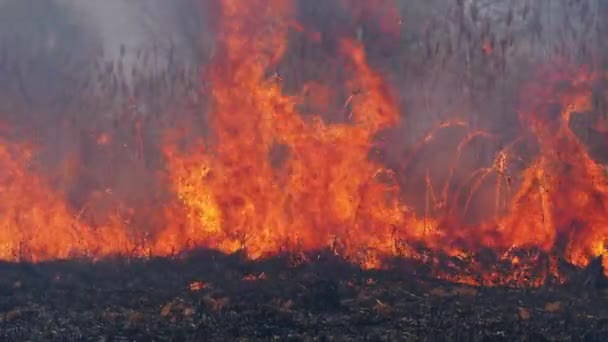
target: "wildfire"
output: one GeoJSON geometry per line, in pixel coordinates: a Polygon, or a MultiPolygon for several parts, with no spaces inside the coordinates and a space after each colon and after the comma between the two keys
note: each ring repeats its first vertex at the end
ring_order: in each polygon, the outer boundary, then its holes
{"type": "MultiPolygon", "coordinates": [[[[397,121],[398,116],[382,79],[367,66],[361,47],[345,41],[341,49],[352,65],[353,74],[359,76],[350,81],[351,92],[366,89],[352,99],[353,124],[327,125],[319,116],[306,120],[296,110],[298,99],[282,95],[281,84],[263,76],[284,50],[288,10],[265,2],[250,4],[256,8],[266,8],[274,24],[273,32],[252,28],[247,29],[248,42],[242,45],[242,32],[228,24],[224,29],[226,41],[225,63],[212,69],[210,75],[214,83],[212,124],[215,135],[207,153],[190,158],[188,165],[184,165],[185,156],[168,151],[176,191],[186,206],[191,225],[205,231],[190,238],[205,239],[214,247],[230,252],[243,247],[252,258],[274,253],[289,245],[308,250],[328,246],[334,240],[352,253],[364,247],[391,246],[390,237],[395,227],[403,224],[403,216],[397,204],[397,192],[377,180],[385,171],[382,166],[368,161],[367,155],[374,136],[378,131],[397,121]],[[260,53],[259,46],[268,47],[268,53],[260,53]],[[374,234],[369,234],[366,227],[374,227],[374,234]]],[[[228,8],[226,16],[234,17],[232,22],[246,22],[250,10],[244,6],[237,9],[228,8]]]]}
{"type": "MultiPolygon", "coordinates": [[[[209,118],[212,134],[199,142],[196,148],[183,150],[174,136],[164,146],[169,184],[180,205],[167,205],[164,228],[144,245],[128,232],[133,230],[117,217],[108,226],[88,226],[66,199],[39,176],[28,170],[29,151],[11,146],[7,141],[0,142],[1,185],[0,260],[42,260],[87,255],[98,257],[123,253],[166,255],[194,247],[209,247],[229,253],[241,250],[253,259],[281,253],[328,249],[365,267],[385,267],[387,258],[404,257],[438,265],[436,276],[473,284],[519,282],[534,274],[540,276],[527,284],[540,285],[546,276],[560,277],[554,258],[541,263],[542,255],[557,256],[580,267],[605,254],[608,232],[608,180],[605,168],[590,157],[586,148],[569,127],[570,115],[591,109],[591,87],[598,76],[586,70],[560,65],[545,72],[523,92],[519,115],[523,136],[496,154],[494,163],[473,173],[466,187],[450,195],[447,185],[435,192],[429,179],[428,185],[438,211],[435,215],[418,214],[401,198],[404,191],[394,177],[395,172],[370,156],[382,131],[398,125],[401,117],[386,80],[368,64],[363,45],[358,42],[342,39],[338,56],[348,72],[345,122],[329,123],[319,115],[305,116],[299,112],[300,106],[312,92],[323,108],[335,94],[330,87],[316,86],[302,96],[285,94],[277,65],[288,49],[289,30],[304,31],[304,27],[294,24],[292,2],[285,0],[222,1],[217,56],[204,75],[211,83],[209,118]],[[496,213],[488,220],[471,226],[464,219],[472,196],[493,178],[496,213]],[[525,159],[517,155],[515,145],[524,143],[536,145],[538,152],[520,175],[511,173],[510,162],[525,159]],[[475,255],[489,249],[497,256],[495,262],[507,264],[511,274],[503,275],[480,262],[475,255]],[[452,274],[440,267],[455,268],[460,260],[469,272],[452,274]],[[434,253],[454,258],[447,267],[434,253]],[[548,264],[540,270],[530,265],[548,264]],[[564,82],[570,86],[566,89],[557,86],[564,82]],[[524,249],[537,251],[520,254],[524,249]]],[[[446,166],[453,170],[463,149],[473,139],[491,136],[484,131],[472,131],[455,150],[456,159],[446,166]]],[[[420,143],[431,142],[437,130],[450,126],[467,127],[462,120],[441,124],[420,143]]],[[[96,141],[101,145],[111,144],[110,136],[102,133],[96,141]]],[[[195,282],[189,287],[195,291],[203,287],[195,282]]]]}
{"type": "Polygon", "coordinates": [[[30,147],[9,145],[4,141],[0,141],[0,164],[2,168],[0,179],[1,216],[0,225],[0,260],[22,260],[39,261],[50,259],[86,256],[92,257],[127,251],[130,243],[125,229],[119,224],[92,228],[80,222],[76,214],[72,212],[64,199],[50,188],[46,182],[38,176],[28,171],[32,152],[30,147]]]}

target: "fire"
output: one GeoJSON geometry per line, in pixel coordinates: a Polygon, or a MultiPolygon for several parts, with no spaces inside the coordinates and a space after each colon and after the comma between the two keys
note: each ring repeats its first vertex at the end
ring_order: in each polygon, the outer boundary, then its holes
{"type": "Polygon", "coordinates": [[[513,209],[520,211],[522,207],[527,207],[528,215],[520,215],[514,211],[505,219],[503,231],[507,231],[511,241],[524,245],[533,244],[547,251],[552,249],[559,254],[564,254],[569,261],[577,265],[584,266],[594,257],[605,254],[604,240],[608,233],[608,176],[604,167],[592,160],[584,146],[569,127],[570,118],[573,113],[583,113],[591,108],[590,84],[596,76],[583,70],[569,70],[565,67],[560,74],[546,76],[551,82],[571,81],[571,88],[564,93],[537,92],[540,96],[526,104],[528,112],[522,112],[522,122],[528,122],[540,148],[540,156],[524,173],[524,182],[514,199],[513,209]],[[546,118],[546,105],[553,103],[559,104],[560,112],[555,118],[546,118]]]}
{"type": "Polygon", "coordinates": [[[111,140],[110,136],[106,133],[102,133],[97,136],[96,141],[99,146],[106,146],[110,144],[111,140]]]}
{"type": "MultiPolygon", "coordinates": [[[[538,248],[547,253],[554,252],[559,243],[568,243],[559,253],[577,265],[586,265],[590,259],[604,254],[602,237],[606,235],[605,210],[601,204],[607,182],[601,167],[594,163],[568,126],[570,112],[584,109],[589,99],[590,77],[575,73],[561,78],[575,82],[574,92],[556,95],[552,85],[561,80],[556,76],[540,89],[532,89],[538,101],[521,114],[521,121],[531,128],[529,133],[539,143],[540,155],[523,173],[521,187],[512,200],[507,213],[477,227],[458,227],[459,217],[451,211],[449,217],[419,218],[399,200],[400,191],[391,177],[391,171],[367,158],[374,145],[374,137],[383,129],[399,123],[399,115],[385,80],[368,66],[362,47],[350,41],[343,41],[341,51],[353,75],[347,86],[350,92],[346,105],[352,113],[352,121],[344,124],[328,124],[318,115],[307,120],[295,110],[300,99],[282,94],[280,82],[264,76],[285,51],[289,9],[276,6],[270,9],[261,4],[251,4],[272,12],[273,33],[269,33],[253,26],[245,34],[230,26],[224,26],[226,54],[210,73],[214,85],[212,123],[216,136],[205,144],[201,155],[181,155],[172,149],[167,150],[176,191],[186,207],[193,236],[182,234],[183,239],[205,239],[204,244],[229,252],[244,248],[252,259],[275,253],[286,248],[313,250],[332,246],[339,254],[373,268],[382,265],[380,256],[392,256],[405,252],[399,246],[401,241],[419,242],[454,256],[472,253],[483,247],[506,251],[513,248],[538,248]],[[562,108],[561,117],[555,122],[539,122],[545,113],[544,102],[557,102],[562,108]],[[281,153],[279,165],[273,165],[273,153],[281,153]],[[461,248],[453,247],[456,241],[471,241],[461,248]],[[571,177],[561,170],[568,166],[574,167],[571,177]],[[596,219],[589,219],[589,212],[599,211],[596,219]]],[[[506,173],[507,165],[513,157],[509,148],[497,154],[493,165],[479,172],[473,191],[481,185],[484,178],[493,172],[499,176],[496,193],[497,204],[508,201],[499,197],[501,189],[511,185],[506,173]]],[[[227,8],[235,22],[247,23],[247,5],[239,8],[227,8]]],[[[469,140],[486,133],[476,132],[469,136],[469,140]]]]}
{"type": "MultiPolygon", "coordinates": [[[[204,243],[229,253],[243,247],[252,258],[275,253],[288,246],[311,250],[336,244],[350,256],[367,248],[380,249],[387,253],[393,249],[391,238],[396,228],[404,225],[404,216],[398,202],[398,191],[390,181],[381,181],[391,175],[380,164],[369,161],[368,155],[375,134],[398,121],[398,112],[391,100],[387,86],[379,75],[368,67],[362,47],[350,41],[343,42],[342,51],[355,76],[347,85],[352,95],[347,105],[352,113],[352,123],[328,125],[318,115],[307,120],[295,110],[299,99],[282,94],[281,84],[264,76],[285,50],[289,10],[284,4],[256,3],[250,5],[269,12],[273,27],[272,33],[256,27],[247,28],[233,27],[232,22],[246,23],[250,9],[241,3],[239,8],[226,7],[224,16],[233,18],[223,29],[225,33],[223,64],[214,66],[210,73],[214,85],[212,114],[213,140],[207,142],[204,153],[188,157],[170,149],[167,152],[176,191],[187,209],[191,236],[182,233],[182,239],[205,239],[204,243]]],[[[264,22],[262,29],[272,25],[264,22]]]]}
{"type": "Polygon", "coordinates": [[[195,282],[190,283],[189,287],[190,291],[196,292],[208,288],[208,285],[205,283],[201,281],[193,281],[195,282]]]}
{"type": "Polygon", "coordinates": [[[66,202],[58,193],[54,192],[44,180],[29,171],[32,152],[31,148],[0,141],[0,164],[3,170],[0,176],[1,215],[0,226],[0,260],[24,260],[39,261],[50,259],[84,256],[101,256],[126,251],[129,244],[124,228],[119,225],[91,228],[79,222],[77,214],[71,211],[66,202]]]}
{"type": "MultiPolygon", "coordinates": [[[[178,203],[167,203],[163,216],[164,227],[142,245],[130,226],[118,217],[105,226],[89,225],[69,203],[65,197],[29,168],[31,151],[4,140],[0,143],[1,187],[0,259],[37,261],[86,255],[97,257],[128,253],[139,255],[166,255],[196,247],[212,248],[229,253],[244,251],[252,260],[286,251],[296,253],[326,249],[368,268],[386,267],[388,258],[403,257],[437,266],[435,276],[472,284],[521,283],[540,286],[548,275],[561,279],[555,256],[580,267],[605,254],[608,231],[608,178],[605,168],[591,158],[584,145],[569,127],[570,116],[591,109],[591,87],[599,76],[584,69],[555,64],[524,89],[518,113],[523,135],[497,153],[492,164],[475,171],[465,185],[451,194],[448,185],[435,187],[427,177],[427,187],[435,209],[434,215],[417,213],[404,199],[396,174],[373,155],[383,131],[400,124],[401,117],[389,83],[368,64],[364,46],[354,40],[342,39],[337,57],[347,72],[343,122],[330,123],[320,115],[303,115],[298,108],[311,95],[316,108],[325,108],[338,93],[330,86],[309,82],[300,96],[285,93],[278,65],[287,52],[290,29],[306,34],[305,28],[294,22],[294,5],[288,0],[222,1],[216,58],[203,74],[210,82],[209,124],[212,132],[193,148],[181,148],[180,139],[170,132],[162,151],[167,161],[167,182],[178,203]],[[464,220],[474,195],[492,183],[496,210],[490,218],[473,225],[464,220]],[[510,273],[506,275],[477,258],[487,250],[493,251],[495,264],[507,264],[510,273]],[[530,144],[538,151],[530,160],[517,154],[517,145],[530,144]],[[525,161],[526,167],[521,174],[513,174],[510,165],[514,160],[525,161]]],[[[455,161],[446,163],[451,176],[464,149],[472,140],[493,137],[488,132],[473,129],[455,149],[455,161]]],[[[438,130],[456,126],[469,129],[463,120],[442,123],[421,141],[421,146],[433,140],[438,130]]],[[[111,145],[110,135],[103,133],[96,138],[99,145],[111,145]]],[[[199,290],[203,286],[194,282],[189,288],[199,290]]]]}

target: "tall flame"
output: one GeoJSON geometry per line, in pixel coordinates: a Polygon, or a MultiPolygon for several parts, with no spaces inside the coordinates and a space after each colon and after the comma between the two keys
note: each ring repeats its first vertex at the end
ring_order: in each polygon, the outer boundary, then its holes
{"type": "MultiPolygon", "coordinates": [[[[351,79],[348,86],[353,94],[347,106],[352,112],[352,123],[328,125],[318,115],[307,120],[297,112],[298,98],[284,95],[277,77],[265,76],[284,52],[290,9],[286,2],[253,1],[234,7],[228,3],[224,8],[224,16],[231,19],[222,26],[224,53],[209,73],[213,83],[211,120],[214,137],[202,155],[182,156],[169,148],[167,152],[177,193],[187,208],[191,226],[200,228],[205,234],[195,234],[197,238],[212,242],[213,246],[229,252],[243,247],[253,257],[278,251],[290,245],[306,249],[322,248],[338,241],[348,250],[358,250],[364,247],[378,246],[388,250],[393,229],[403,224],[403,216],[398,206],[396,189],[379,181],[380,176],[386,172],[381,165],[368,161],[368,155],[375,133],[398,121],[398,113],[391,100],[388,90],[381,77],[367,66],[362,47],[348,40],[343,43],[342,50],[356,78],[351,79]],[[250,13],[254,8],[265,13],[267,22],[251,27],[241,26],[250,21],[250,13]]],[[[181,239],[193,238],[181,233],[181,239]]]]}
{"type": "Polygon", "coordinates": [[[559,73],[548,71],[542,76],[550,84],[555,85],[565,81],[570,84],[566,90],[558,91],[554,88],[533,85],[525,91],[536,95],[524,102],[520,120],[527,125],[534,136],[540,149],[540,155],[532,165],[526,169],[523,176],[524,182],[515,197],[509,215],[501,222],[506,241],[511,241],[516,245],[538,246],[547,251],[552,251],[565,256],[568,261],[584,267],[592,258],[605,254],[605,240],[608,235],[608,177],[605,167],[595,162],[569,126],[572,113],[583,113],[591,109],[591,84],[597,76],[583,69],[579,70],[564,65],[559,73]],[[550,117],[552,110],[551,105],[557,105],[558,116],[550,117]]]}
{"type": "MultiPolygon", "coordinates": [[[[0,260],[67,258],[83,254],[99,256],[126,253],[165,255],[195,246],[215,248],[228,253],[243,250],[253,259],[286,251],[309,251],[327,248],[366,267],[382,267],[386,258],[399,256],[429,261],[418,245],[471,263],[473,270],[478,266],[472,256],[488,248],[509,259],[515,268],[522,262],[509,254],[515,249],[537,249],[583,267],[606,251],[605,240],[608,235],[608,180],[605,168],[593,160],[569,125],[571,114],[591,109],[591,87],[599,75],[562,64],[545,72],[524,90],[519,113],[523,134],[514,144],[527,142],[537,147],[538,153],[519,177],[519,187],[510,201],[499,198],[505,169],[514,155],[509,147],[499,152],[493,165],[477,173],[472,192],[481,185],[487,174],[497,173],[496,206],[506,201],[508,209],[477,225],[466,224],[458,210],[448,210],[433,217],[421,216],[405,204],[394,172],[372,157],[381,131],[399,125],[400,115],[387,82],[369,66],[362,44],[346,39],[340,42],[339,57],[349,75],[343,122],[330,124],[319,115],[305,116],[298,109],[304,97],[285,94],[277,65],[288,50],[288,31],[293,28],[293,3],[287,0],[221,0],[221,20],[218,37],[219,50],[205,75],[211,82],[209,121],[212,133],[192,149],[183,150],[173,136],[164,146],[170,185],[179,202],[177,206],[167,204],[164,228],[142,249],[139,240],[127,233],[131,227],[117,219],[102,227],[90,227],[71,209],[64,197],[28,169],[27,149],[10,149],[7,142],[0,143],[1,184],[0,260]]],[[[465,275],[451,276],[438,271],[437,276],[473,283],[480,281],[465,275]]],[[[331,98],[330,88],[315,87],[320,98],[331,98]]],[[[456,150],[457,154],[469,140],[486,133],[473,131],[456,150]]],[[[559,276],[553,265],[544,271],[559,276]]]]}
{"type": "Polygon", "coordinates": [[[103,255],[127,251],[130,244],[126,231],[120,224],[93,228],[79,222],[77,213],[72,212],[67,203],[59,194],[53,191],[45,181],[28,170],[31,159],[31,147],[10,145],[0,140],[0,163],[2,170],[0,177],[0,260],[21,260],[40,261],[49,259],[103,255]]]}

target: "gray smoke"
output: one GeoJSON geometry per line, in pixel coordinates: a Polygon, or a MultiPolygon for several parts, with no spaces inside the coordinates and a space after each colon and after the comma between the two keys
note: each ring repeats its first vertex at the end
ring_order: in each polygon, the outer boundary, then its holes
{"type": "Polygon", "coordinates": [[[180,83],[174,78],[196,78],[195,66],[208,61],[213,41],[213,35],[208,28],[201,0],[110,0],[104,1],[54,0],[43,1],[29,0],[0,0],[0,92],[12,102],[26,106],[31,110],[55,108],[57,112],[66,111],[71,102],[82,99],[85,95],[105,97],[107,103],[123,104],[125,99],[132,96],[141,97],[147,90],[149,98],[158,99],[157,94],[149,94],[150,85],[168,84],[167,78],[172,77],[171,82],[180,83]]]}
{"type": "Polygon", "coordinates": [[[145,0],[113,0],[97,1],[59,0],[64,4],[75,10],[90,29],[96,32],[100,39],[103,51],[103,58],[110,61],[123,59],[126,68],[130,69],[140,62],[138,56],[145,52],[154,52],[154,60],[145,67],[150,72],[162,72],[169,62],[168,58],[170,49],[174,51],[174,62],[189,63],[194,63],[194,45],[186,40],[179,16],[181,1],[145,0]]]}
{"type": "MultiPolygon", "coordinates": [[[[178,119],[170,104],[190,95],[197,100],[200,79],[195,67],[206,64],[212,54],[215,35],[209,27],[204,5],[211,0],[0,0],[0,109],[1,119],[24,127],[53,151],[48,159],[61,160],[69,153],[80,154],[85,163],[78,177],[89,180],[72,186],[78,188],[108,187],[121,176],[133,194],[143,195],[150,185],[133,186],[134,179],[144,180],[149,164],[140,165],[132,160],[158,160],[160,133],[178,119]],[[91,137],[100,131],[112,132],[115,153],[105,153],[91,137]],[[144,152],[133,129],[145,113],[144,152]],[[133,97],[142,102],[126,117],[122,116],[125,100],[133,97]],[[103,162],[114,173],[99,171],[103,162]],[[68,130],[64,124],[75,120],[68,130]],[[145,152],[156,157],[142,158],[145,152]]],[[[292,33],[280,73],[290,91],[301,91],[303,83],[312,79],[338,89],[344,88],[345,73],[336,66],[338,41],[343,38],[358,38],[365,44],[371,65],[390,81],[403,116],[403,126],[384,133],[389,150],[383,158],[393,167],[410,155],[429,129],[448,119],[459,118],[470,124],[469,130],[483,130],[496,135],[496,139],[473,144],[461,163],[468,168],[453,176],[464,179],[476,168],[490,165],[498,150],[522,132],[516,111],[520,87],[533,76],[535,69],[555,56],[594,66],[608,63],[608,2],[604,0],[429,0],[423,1],[401,0],[376,1],[379,7],[362,12],[355,10],[367,0],[297,0],[299,22],[308,29],[323,34],[320,44],[292,33]],[[382,6],[396,3],[400,6],[399,37],[381,35],[382,6]]],[[[420,151],[410,167],[402,173],[405,191],[414,196],[408,202],[416,202],[426,190],[425,176],[430,172],[435,185],[446,178],[446,164],[466,132],[457,127],[441,131],[436,140],[420,151]]],[[[342,93],[330,100],[336,103],[335,120],[344,120],[342,93]]],[[[204,120],[204,114],[196,112],[185,120],[204,120]]],[[[197,101],[196,109],[204,113],[205,104],[197,101]]],[[[192,127],[205,126],[196,122],[192,127]]]]}

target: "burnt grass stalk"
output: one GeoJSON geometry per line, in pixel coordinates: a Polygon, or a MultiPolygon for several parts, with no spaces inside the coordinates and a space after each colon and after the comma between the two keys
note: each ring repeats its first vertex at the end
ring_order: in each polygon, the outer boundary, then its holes
{"type": "Polygon", "coordinates": [[[504,286],[476,287],[435,279],[414,263],[396,262],[386,270],[365,270],[327,251],[309,254],[305,261],[294,263],[294,257],[286,254],[252,262],[240,253],[229,255],[209,250],[199,250],[170,258],[109,258],[93,262],[86,259],[37,263],[0,263],[0,339],[7,341],[117,341],[292,340],[364,340],[373,341],[418,340],[478,341],[495,340],[572,340],[601,341],[608,335],[608,293],[599,258],[584,269],[572,267],[568,269],[569,282],[548,284],[537,288],[504,286]]]}

